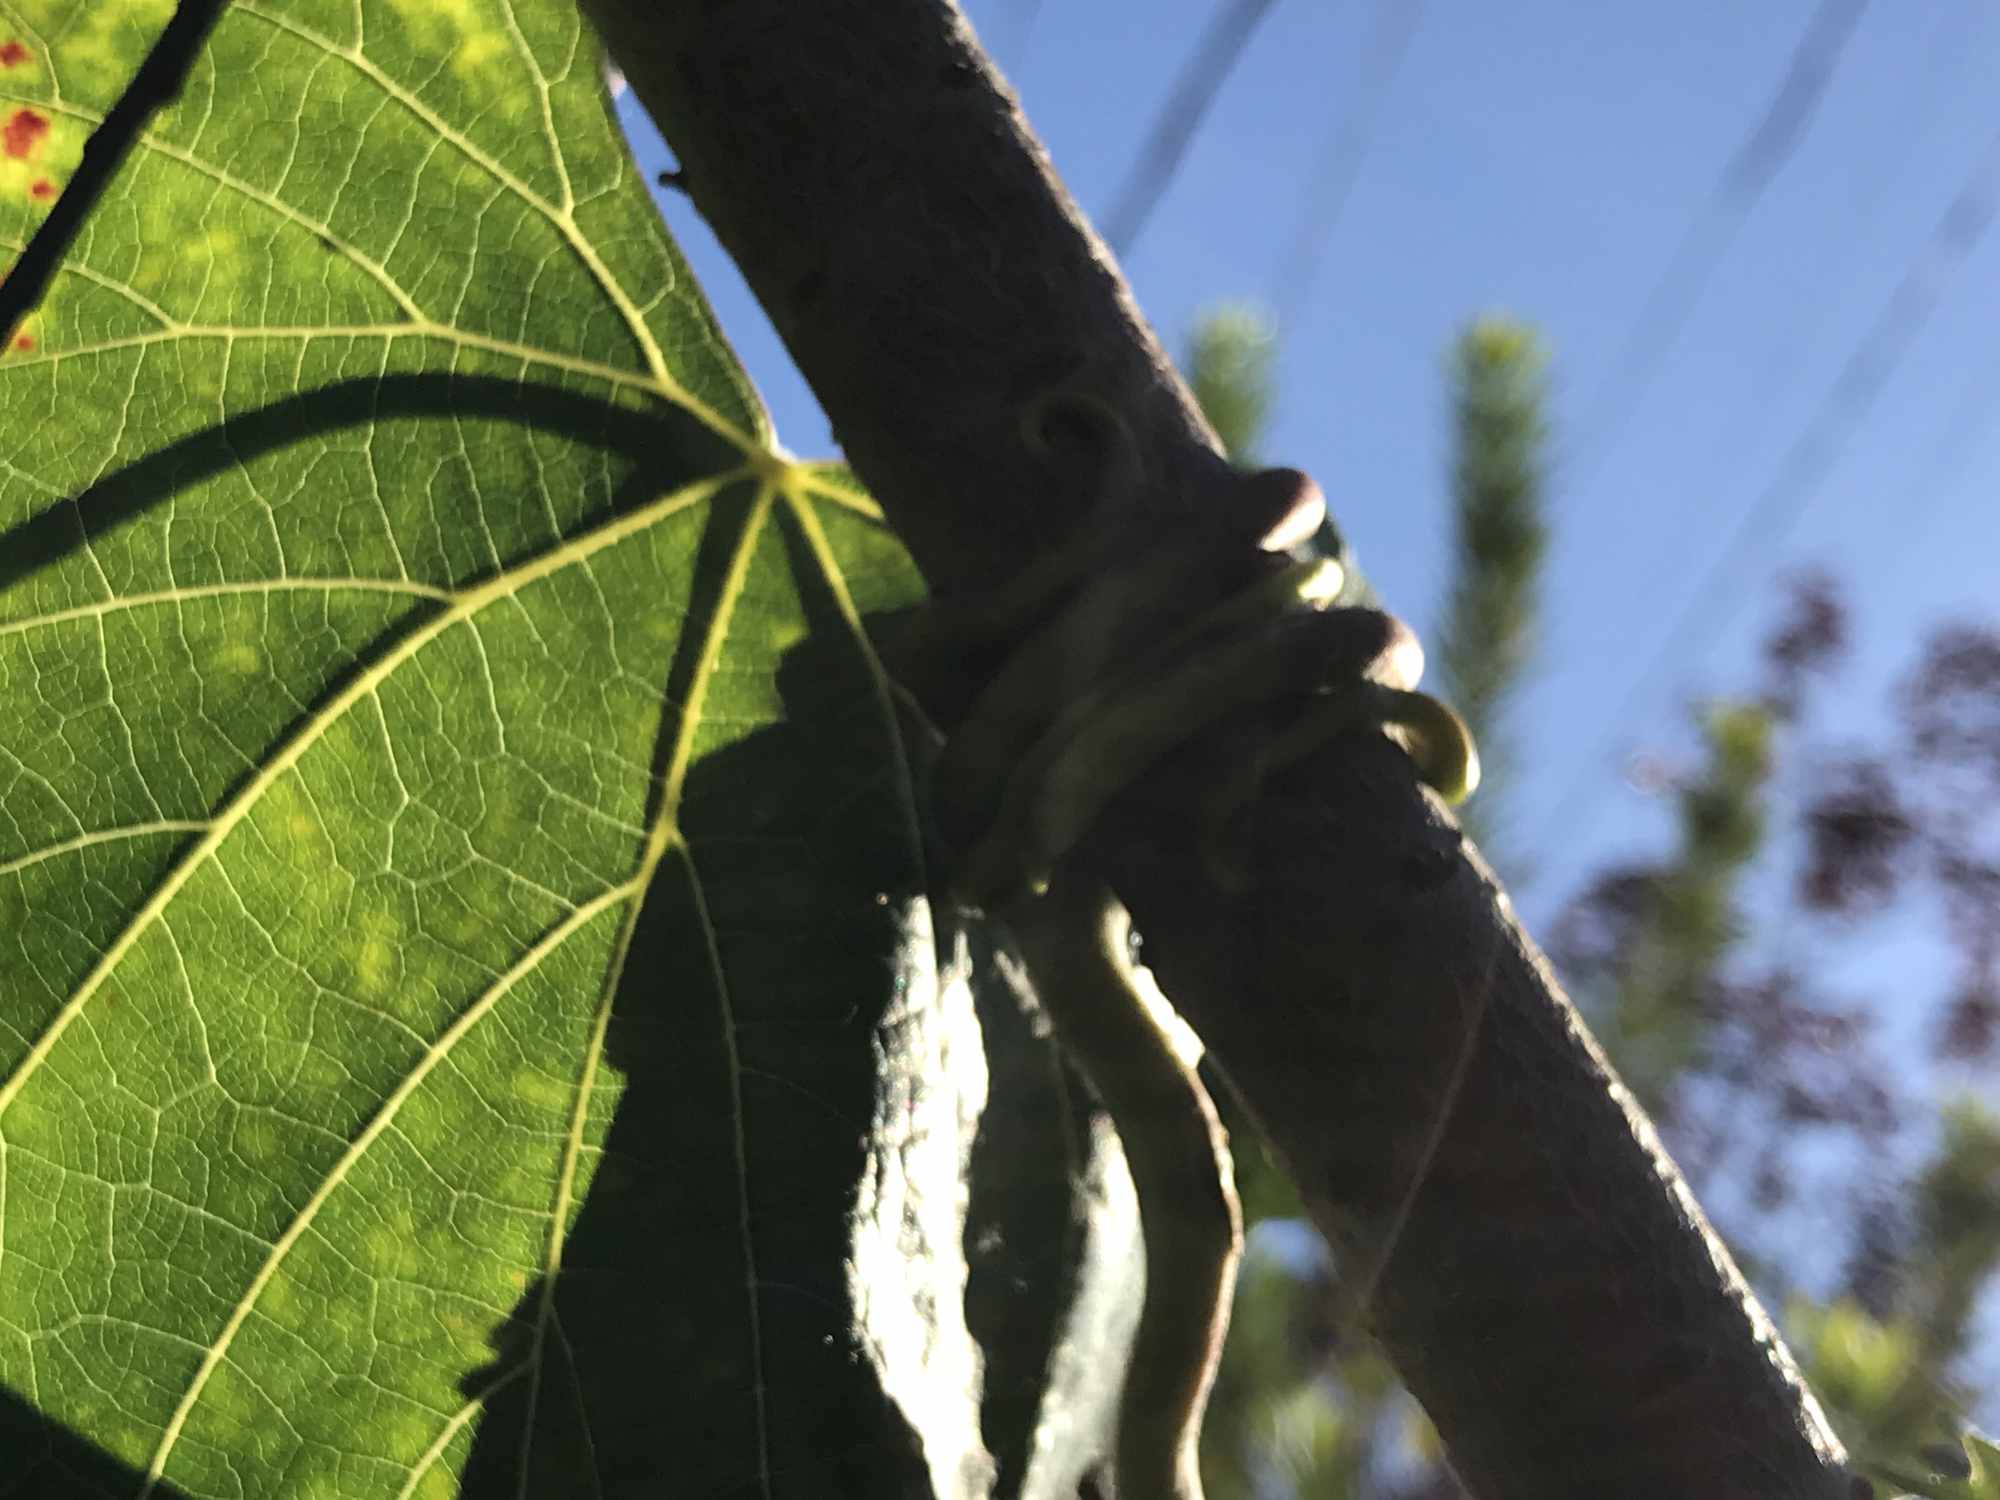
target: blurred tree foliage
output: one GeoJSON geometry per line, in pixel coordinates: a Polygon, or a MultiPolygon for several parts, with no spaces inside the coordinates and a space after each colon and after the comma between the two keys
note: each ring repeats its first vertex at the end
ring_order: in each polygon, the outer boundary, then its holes
{"type": "Polygon", "coordinates": [[[1232,461],[1246,469],[1258,466],[1257,450],[1275,399],[1277,341],[1275,323],[1257,307],[1247,304],[1225,304],[1202,317],[1193,335],[1185,371],[1193,393],[1232,461]]]}
{"type": "Polygon", "coordinates": [[[1438,692],[1463,715],[1479,746],[1486,779],[1483,793],[1465,806],[1461,820],[1468,833],[1494,859],[1502,848],[1499,808],[1504,798],[1509,757],[1505,710],[1533,651],[1547,538],[1545,508],[1547,429],[1547,357],[1534,331],[1517,321],[1491,316],[1476,320],[1457,340],[1449,359],[1453,401],[1453,579],[1443,619],[1434,634],[1438,692]]]}

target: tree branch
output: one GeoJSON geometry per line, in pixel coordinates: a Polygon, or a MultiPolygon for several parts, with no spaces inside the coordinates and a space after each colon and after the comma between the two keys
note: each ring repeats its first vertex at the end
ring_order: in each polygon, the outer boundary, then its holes
{"type": "MultiPolygon", "coordinates": [[[[1256,896],[1231,898],[1209,887],[1187,832],[1185,772],[1162,772],[1124,801],[1096,852],[1148,937],[1147,960],[1286,1160],[1352,1284],[1373,1286],[1366,1320],[1441,1430],[1458,1473],[1479,1496],[1841,1497],[1852,1494],[1835,1442],[1754,1298],[1477,857],[1385,738],[1357,734],[1269,788],[1254,831],[1256,896]]],[[[657,7],[634,0],[582,0],[679,157],[695,201],[741,266],[832,419],[839,440],[940,593],[993,583],[1051,546],[1092,504],[1089,464],[1053,465],[1020,439],[1028,403],[1059,382],[1116,408],[1143,450],[1145,523],[1167,526],[1228,499],[1231,476],[1105,251],[1077,212],[958,12],[936,0],[738,0],[657,7]]]]}

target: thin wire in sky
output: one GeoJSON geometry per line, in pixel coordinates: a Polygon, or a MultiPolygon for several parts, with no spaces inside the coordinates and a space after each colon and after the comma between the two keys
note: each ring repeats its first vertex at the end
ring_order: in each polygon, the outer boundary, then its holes
{"type": "MultiPolygon", "coordinates": [[[[1676,618],[1667,638],[1638,675],[1592,747],[1586,766],[1600,755],[1610,734],[1629,724],[1678,661],[1704,648],[1745,597],[1743,566],[1782,541],[1816,497],[1819,486],[1930,319],[1952,278],[1989,231],[2000,203],[2000,134],[1995,135],[1936,225],[1922,252],[1905,274],[1774,475],[1744,515],[1676,618]]],[[[1592,778],[1574,774],[1570,790],[1549,821],[1552,828],[1568,827],[1580,801],[1598,788],[1592,778]]]]}
{"type": "Polygon", "coordinates": [[[1940,512],[1940,502],[1953,492],[1953,483],[1962,477],[1982,435],[1992,430],[1994,413],[2000,409],[2000,363],[1996,363],[1963,387],[1949,414],[1940,422],[1937,436],[1928,446],[1929,460],[1896,498],[1896,523],[1884,539],[1884,546],[1871,555],[1871,576],[1881,580],[1900,572],[1906,553],[1928,543],[1940,512]]]}
{"type": "Polygon", "coordinates": [[[1381,104],[1406,55],[1421,15],[1424,0],[1378,0],[1357,86],[1334,121],[1320,153],[1318,165],[1305,197],[1306,209],[1277,282],[1276,304],[1279,329],[1291,329],[1304,313],[1321,260],[1375,134],[1381,104]]]}
{"type": "Polygon", "coordinates": [[[1024,69],[1030,53],[1035,30],[1043,7],[1042,0],[1011,0],[1002,13],[1010,19],[1003,21],[989,50],[1009,72],[1017,75],[1024,69]]]}
{"type": "Polygon", "coordinates": [[[1269,11],[1274,0],[1233,0],[1215,14],[1207,33],[1162,108],[1111,212],[1106,216],[1103,233],[1114,254],[1126,257],[1185,157],[1186,149],[1224,80],[1241,55],[1257,25],[1269,11]]]}
{"type": "MultiPolygon", "coordinates": [[[[1910,156],[1924,134],[1939,101],[1954,92],[1953,86],[1968,63],[1979,56],[1978,34],[1963,34],[1939,25],[1924,63],[1904,99],[1889,110],[1897,128],[1886,133],[1885,146],[1853,194],[1850,216],[1857,232],[1838,237],[1825,256],[1815,257],[1814,278],[1792,288],[1799,315],[1774,343],[1756,387],[1770,392],[1791,389],[1808,354],[1820,352],[1819,332],[1828,306],[1852,300],[1835,288],[1851,281],[1868,243],[1864,228],[1877,222],[1890,190],[1903,175],[1910,156]]],[[[1771,400],[1740,402],[1713,448],[1712,462],[1737,469],[1757,451],[1783,403],[1771,400]]],[[[1990,20],[1989,0],[1970,0],[1959,19],[1972,21],[1982,32],[1990,20]]]]}
{"type": "Polygon", "coordinates": [[[1822,0],[1791,52],[1786,69],[1762,116],[1728,162],[1705,203],[1684,232],[1659,281],[1653,286],[1626,338],[1611,377],[1603,383],[1578,430],[1602,460],[1616,432],[1645,389],[1662,356],[1673,346],[1714,270],[1768,186],[1795,153],[1817,113],[1838,63],[1869,0],[1822,0]]]}

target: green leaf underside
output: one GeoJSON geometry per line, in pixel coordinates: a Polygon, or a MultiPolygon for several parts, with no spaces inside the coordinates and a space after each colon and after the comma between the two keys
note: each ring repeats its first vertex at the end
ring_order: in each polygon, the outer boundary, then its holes
{"type": "MultiPolygon", "coordinates": [[[[648,1462],[666,1479],[698,1448],[752,1493],[786,1493],[785,1382],[763,1362],[790,1310],[772,1267],[815,1138],[852,1157],[869,1105],[854,1077],[801,1070],[819,1029],[862,1026],[882,1009],[900,935],[878,895],[917,881],[908,788],[885,688],[857,621],[915,598],[911,565],[852,486],[772,458],[762,413],[632,172],[570,3],[242,0],[224,15],[180,102],[156,120],[0,368],[0,1388],[130,1470],[118,1483],[46,1493],[333,1496],[628,1493],[648,1462]]],[[[0,254],[18,252],[171,7],[95,0],[9,0],[0,19],[0,254]]]]}

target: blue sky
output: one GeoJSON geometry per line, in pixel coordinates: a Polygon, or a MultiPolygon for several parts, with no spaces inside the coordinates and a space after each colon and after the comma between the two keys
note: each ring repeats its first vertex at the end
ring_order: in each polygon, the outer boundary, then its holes
{"type": "MultiPolygon", "coordinates": [[[[1124,263],[1144,310],[1177,353],[1199,311],[1225,298],[1277,302],[1309,217],[1306,189],[1340,135],[1363,126],[1365,149],[1338,217],[1314,254],[1311,290],[1287,333],[1267,457],[1315,472],[1383,597],[1422,631],[1434,622],[1448,574],[1444,352],[1471,315],[1499,309],[1536,323],[1554,351],[1554,533],[1543,654],[1520,710],[1524,765],[1511,792],[1516,843],[1538,875],[1518,896],[1537,927],[1603,858],[1659,839],[1667,809],[1622,780],[1632,751],[1684,752],[1688,695],[1737,688],[1774,613],[1769,590],[1788,567],[1820,563],[1850,587],[1859,649],[1834,718],[1860,736],[1882,726],[1883,692],[1930,626],[2000,598],[2000,518],[1987,477],[2000,450],[2000,232],[1984,238],[1944,284],[1935,311],[1860,424],[1830,392],[2000,131],[2000,14],[1982,0],[1867,6],[1797,147],[1710,266],[1701,294],[1644,381],[1615,380],[1646,299],[1691,231],[1713,244],[1738,218],[1711,206],[1727,164],[1767,109],[1818,0],[1688,1],[1667,9],[1530,1],[1503,6],[1422,4],[1399,66],[1361,110],[1381,54],[1386,0],[1277,0],[1218,96],[1166,196],[1124,263]],[[1758,504],[1804,509],[1786,533],[1756,532],[1717,583],[1702,582],[1758,504]],[[1794,445],[1817,418],[1825,478],[1765,499],[1794,445]],[[1666,650],[1680,613],[1703,592],[1721,606],[1666,650]],[[1645,690],[1630,714],[1609,723],[1638,678],[1645,690]]],[[[980,0],[968,7],[1085,212],[1101,221],[1220,0],[980,0]]],[[[795,451],[830,452],[828,428],[741,284],[685,200],[667,194],[666,214],[795,451]]],[[[627,98],[644,165],[666,158],[627,98]]]]}
{"type": "MultiPolygon", "coordinates": [[[[1226,298],[1278,302],[1309,212],[1306,189],[1337,139],[1360,128],[1365,151],[1285,337],[1277,409],[1263,456],[1313,471],[1382,597],[1421,631],[1433,628],[1449,570],[1444,352],[1468,317],[1500,310],[1537,324],[1552,348],[1555,458],[1544,648],[1519,710],[1510,851],[1535,873],[1514,894],[1536,933],[1604,860],[1663,846],[1671,805],[1626,783],[1634,751],[1688,765],[1690,696],[1749,688],[1757,644],[1775,622],[1777,578],[1802,564],[1827,567],[1847,589],[1858,649],[1820,724],[1856,742],[1888,732],[1887,693],[1930,629],[1952,617],[1993,616],[2000,593],[2000,517],[1991,477],[2000,449],[2000,229],[1951,264],[1935,249],[1939,220],[1995,155],[2000,122],[2000,10],[1983,0],[1876,0],[1865,8],[1795,149],[1753,203],[1716,197],[1728,164],[1767,109],[1820,0],[1685,0],[1669,8],[1571,3],[1421,4],[1397,70],[1377,80],[1388,0],[1275,0],[1125,266],[1143,308],[1177,354],[1200,311],[1226,298]],[[1695,256],[1707,279],[1643,381],[1618,378],[1643,307],[1689,234],[1722,253],[1695,256]],[[1936,293],[1935,308],[1864,414],[1838,386],[1902,287],[1904,309],[1936,293]],[[1680,617],[1698,597],[1714,606],[1690,626],[1680,617]]],[[[968,7],[1085,213],[1102,223],[1174,81],[1223,0],[978,0],[968,7]]],[[[740,281],[684,198],[668,193],[663,209],[795,452],[831,452],[826,425],[740,281]]],[[[1912,982],[1907,956],[1938,951],[1916,940],[1895,959],[1847,953],[1853,983],[1912,982]]],[[[666,156],[628,96],[625,115],[648,169],[666,156]]],[[[1815,1243],[1809,1208],[1788,1237],[1795,1252],[1815,1243]]],[[[1849,1208],[1828,1199],[1825,1228],[1846,1223],[1849,1208]]],[[[1791,923],[1772,942],[1805,940],[1791,923]]]]}

